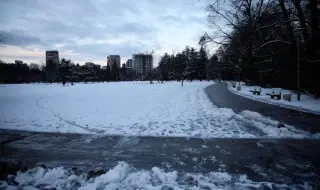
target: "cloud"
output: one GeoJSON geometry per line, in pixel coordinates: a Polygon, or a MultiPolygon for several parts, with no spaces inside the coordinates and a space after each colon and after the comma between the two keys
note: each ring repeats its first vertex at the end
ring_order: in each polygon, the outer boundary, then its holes
{"type": "MultiPolygon", "coordinates": [[[[161,55],[165,52],[176,52],[182,49],[187,45],[196,46],[201,32],[207,29],[206,22],[206,13],[204,9],[205,5],[204,1],[184,0],[155,0],[151,1],[147,0],[136,1],[118,0],[101,0],[89,1],[85,0],[71,1],[60,0],[52,1],[35,0],[31,1],[9,0],[2,0],[2,5],[0,8],[2,29],[0,32],[7,40],[5,42],[8,47],[0,47],[0,51],[7,50],[15,46],[24,52],[18,51],[14,52],[19,59],[31,59],[44,60],[44,52],[49,49],[56,49],[60,52],[73,52],[73,54],[64,53],[63,56],[71,56],[65,58],[81,60],[103,60],[110,54],[120,54],[122,58],[128,58],[134,53],[154,50],[157,54],[161,55]],[[43,53],[43,54],[34,54],[35,50],[43,53]],[[30,56],[27,55],[29,51],[30,56]]],[[[0,59],[12,59],[14,55],[11,54],[6,56],[2,51],[0,59]]]]}
{"type": "Polygon", "coordinates": [[[37,37],[24,34],[23,32],[19,33],[3,31],[0,31],[0,36],[2,36],[5,44],[19,46],[27,46],[33,44],[45,44],[40,40],[41,39],[37,37]]]}

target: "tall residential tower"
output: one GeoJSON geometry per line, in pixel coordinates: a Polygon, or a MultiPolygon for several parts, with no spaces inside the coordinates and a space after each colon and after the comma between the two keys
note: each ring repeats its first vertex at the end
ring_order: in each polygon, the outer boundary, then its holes
{"type": "Polygon", "coordinates": [[[107,58],[107,62],[109,65],[111,70],[113,68],[113,64],[116,64],[117,68],[120,68],[120,55],[109,55],[107,58]]]}
{"type": "Polygon", "coordinates": [[[132,66],[135,71],[136,71],[137,75],[144,76],[145,76],[152,70],[153,66],[153,58],[152,54],[146,54],[141,53],[137,54],[133,54],[132,59],[132,66]]]}
{"type": "Polygon", "coordinates": [[[52,81],[56,80],[59,76],[59,52],[56,50],[49,50],[51,51],[46,51],[46,77],[48,81],[52,81]]]}

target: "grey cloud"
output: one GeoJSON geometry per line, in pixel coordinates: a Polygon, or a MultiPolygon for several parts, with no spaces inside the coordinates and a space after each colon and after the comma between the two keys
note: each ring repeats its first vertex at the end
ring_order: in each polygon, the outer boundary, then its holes
{"type": "Polygon", "coordinates": [[[38,37],[32,36],[27,35],[23,33],[17,33],[4,31],[0,31],[0,36],[3,36],[4,40],[4,44],[19,46],[26,46],[30,45],[37,44],[45,45],[38,37]]]}
{"type": "Polygon", "coordinates": [[[141,14],[142,11],[140,7],[139,6],[139,2],[137,1],[119,0],[115,0],[113,1],[107,1],[103,2],[98,6],[100,6],[100,10],[105,11],[114,15],[121,15],[124,13],[129,11],[130,12],[137,15],[140,14],[141,14]]]}
{"type": "Polygon", "coordinates": [[[132,53],[162,48],[159,39],[159,27],[165,27],[168,23],[179,27],[183,26],[187,22],[200,22],[194,16],[193,10],[195,6],[192,6],[198,2],[181,0],[155,0],[151,1],[147,0],[136,1],[122,0],[107,0],[109,1],[95,0],[90,1],[84,0],[76,0],[72,1],[62,0],[49,1],[41,0],[24,1],[18,0],[0,0],[2,4],[0,8],[1,15],[0,20],[2,24],[3,33],[10,37],[10,43],[24,48],[29,45],[35,44],[40,45],[45,49],[51,49],[56,44],[64,44],[66,47],[61,47],[61,51],[66,50],[71,50],[84,56],[89,56],[104,57],[111,53],[115,53],[130,57],[132,53]],[[93,44],[79,46],[75,45],[74,39],[80,39],[87,38],[95,40],[99,40],[117,38],[122,38],[126,39],[126,36],[131,36],[127,43],[121,45],[93,44]],[[191,15],[190,18],[183,18],[178,12],[187,13],[183,15],[191,15]],[[148,14],[153,18],[145,18],[148,14]],[[164,13],[167,16],[161,17],[164,13]]]}
{"type": "Polygon", "coordinates": [[[141,50],[141,46],[137,44],[119,45],[115,45],[99,44],[93,45],[89,44],[91,45],[74,46],[70,45],[65,46],[63,49],[68,50],[68,49],[72,49],[75,52],[89,56],[95,56],[100,58],[104,58],[108,56],[110,54],[121,54],[121,56],[126,57],[131,56],[133,52],[137,52],[141,50]]]}
{"type": "Polygon", "coordinates": [[[207,21],[205,14],[201,15],[196,15],[188,16],[184,18],[180,16],[170,15],[166,15],[159,18],[159,22],[162,23],[173,25],[177,25],[182,26],[180,25],[184,26],[186,24],[205,24],[207,21]]]}
{"type": "MultiPolygon", "coordinates": [[[[38,56],[30,55],[22,55],[24,56],[20,55],[7,55],[4,57],[14,60],[24,60],[22,61],[27,60],[39,60],[39,57],[38,56]]],[[[43,55],[43,59],[45,56],[45,52],[43,55]]]]}
{"type": "Polygon", "coordinates": [[[165,15],[167,16],[160,17],[160,18],[159,20],[164,22],[168,24],[181,24],[185,22],[182,18],[176,16],[170,15],[165,15]]]}
{"type": "Polygon", "coordinates": [[[155,28],[150,26],[147,26],[143,24],[137,23],[124,23],[119,27],[114,29],[117,30],[114,32],[127,33],[149,33],[155,30],[155,28]]]}

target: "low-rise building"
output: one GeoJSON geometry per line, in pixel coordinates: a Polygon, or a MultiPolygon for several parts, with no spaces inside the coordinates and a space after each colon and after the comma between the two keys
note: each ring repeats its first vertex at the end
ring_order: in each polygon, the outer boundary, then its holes
{"type": "Polygon", "coordinates": [[[23,64],[23,61],[19,60],[15,60],[15,64],[23,64]]]}
{"type": "Polygon", "coordinates": [[[93,68],[94,67],[94,63],[92,62],[86,62],[85,65],[87,68],[93,68]]]}

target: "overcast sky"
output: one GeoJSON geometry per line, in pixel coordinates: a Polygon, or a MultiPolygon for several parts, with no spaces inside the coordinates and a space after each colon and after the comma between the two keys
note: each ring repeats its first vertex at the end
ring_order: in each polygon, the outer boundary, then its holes
{"type": "Polygon", "coordinates": [[[51,49],[59,50],[60,58],[66,58],[82,64],[87,61],[92,61],[98,64],[105,65],[107,56],[111,54],[120,54],[122,64],[135,53],[150,51],[154,50],[157,62],[160,56],[165,52],[171,53],[181,51],[187,45],[198,47],[197,43],[201,34],[208,29],[205,7],[207,1],[189,0],[73,0],[1,0],[0,13],[0,25],[1,23],[0,35],[5,36],[5,45],[1,45],[0,50],[0,59],[9,62],[13,62],[16,58],[28,63],[33,62],[40,63],[45,61],[45,51],[51,49]]]}

